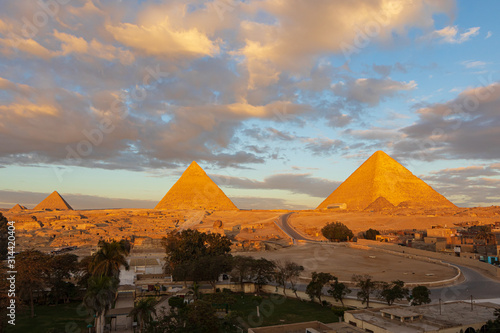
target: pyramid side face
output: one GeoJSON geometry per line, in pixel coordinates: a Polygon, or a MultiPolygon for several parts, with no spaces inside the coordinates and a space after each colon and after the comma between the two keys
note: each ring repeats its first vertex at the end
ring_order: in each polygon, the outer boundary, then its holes
{"type": "Polygon", "coordinates": [[[74,210],[57,191],[55,191],[37,205],[34,209],[35,210],[74,210]]]}
{"type": "Polygon", "coordinates": [[[194,161],[186,170],[179,179],[172,187],[154,209],[176,209],[199,210],[238,210],[234,204],[225,194],[194,161]]]}
{"type": "Polygon", "coordinates": [[[317,208],[322,209],[333,203],[346,203],[348,209],[357,210],[362,210],[367,207],[379,197],[384,197],[392,204],[396,206],[400,203],[406,201],[411,203],[416,206],[449,207],[454,207],[456,206],[392,158],[383,152],[378,151],[374,154],[366,161],[317,208]]]}

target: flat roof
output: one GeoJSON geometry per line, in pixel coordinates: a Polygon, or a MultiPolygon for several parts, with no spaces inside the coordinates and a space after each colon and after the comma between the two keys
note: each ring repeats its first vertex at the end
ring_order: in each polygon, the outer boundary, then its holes
{"type": "Polygon", "coordinates": [[[497,318],[494,314],[495,306],[474,303],[471,311],[471,302],[457,301],[448,303],[427,305],[408,307],[397,307],[348,311],[354,318],[360,320],[378,327],[384,328],[390,331],[401,333],[413,333],[420,332],[437,331],[441,329],[484,323],[491,319],[497,318]],[[400,317],[408,317],[422,315],[424,318],[411,321],[400,322],[402,321],[381,316],[380,313],[391,313],[400,317]]]}

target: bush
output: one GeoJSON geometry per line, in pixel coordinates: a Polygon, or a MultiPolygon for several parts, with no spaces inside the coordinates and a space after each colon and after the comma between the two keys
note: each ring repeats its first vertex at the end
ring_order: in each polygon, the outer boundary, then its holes
{"type": "Polygon", "coordinates": [[[324,237],[331,241],[343,242],[353,238],[354,236],[351,230],[347,226],[342,223],[338,222],[330,222],[321,229],[321,231],[324,237]]]}

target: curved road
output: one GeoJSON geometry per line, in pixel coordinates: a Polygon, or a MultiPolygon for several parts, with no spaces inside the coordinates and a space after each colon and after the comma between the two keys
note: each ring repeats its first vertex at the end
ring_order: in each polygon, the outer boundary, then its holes
{"type": "MultiPolygon", "coordinates": [[[[465,278],[465,281],[459,284],[446,287],[429,289],[431,290],[431,298],[433,302],[438,302],[440,298],[444,302],[448,301],[461,300],[470,300],[472,294],[474,300],[497,300],[496,302],[500,304],[500,281],[492,279],[469,267],[453,264],[461,270],[465,278]]],[[[292,239],[295,244],[295,240],[302,240],[311,241],[311,239],[306,238],[292,227],[288,224],[288,219],[294,213],[292,212],[280,216],[276,222],[276,225],[292,239]]],[[[305,285],[299,284],[299,290],[305,290],[305,285]]],[[[356,294],[353,289],[352,295],[356,294]]]]}
{"type": "Polygon", "coordinates": [[[295,244],[295,240],[311,240],[306,238],[289,225],[288,222],[289,217],[294,213],[292,212],[279,216],[278,221],[275,221],[276,225],[286,234],[291,238],[295,244]]]}

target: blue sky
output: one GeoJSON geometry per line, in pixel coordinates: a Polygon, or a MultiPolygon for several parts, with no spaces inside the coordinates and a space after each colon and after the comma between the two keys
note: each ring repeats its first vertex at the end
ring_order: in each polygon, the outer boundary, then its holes
{"type": "Polygon", "coordinates": [[[496,205],[500,204],[500,144],[499,23],[500,2],[494,1],[358,0],[350,2],[255,0],[176,1],[56,0],[34,3],[27,0],[0,3],[0,207],[8,208],[19,202],[32,207],[45,195],[57,189],[76,208],[132,207],[153,208],[189,164],[195,159],[240,208],[314,208],[376,150],[384,150],[459,206],[496,205]]]}

